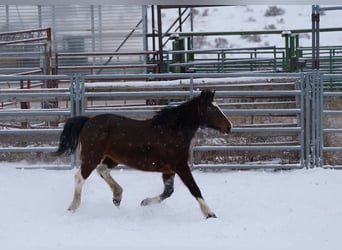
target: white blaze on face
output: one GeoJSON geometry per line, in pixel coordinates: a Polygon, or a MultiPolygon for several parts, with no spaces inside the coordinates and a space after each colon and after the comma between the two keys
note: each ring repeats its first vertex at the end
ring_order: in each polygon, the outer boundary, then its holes
{"type": "Polygon", "coordinates": [[[216,107],[227,120],[230,124],[231,130],[233,127],[233,126],[229,119],[227,117],[223,112],[221,108],[219,107],[217,103],[213,101],[212,104],[215,108],[216,107]]]}
{"type": "Polygon", "coordinates": [[[218,109],[222,114],[222,115],[226,116],[225,115],[221,109],[216,102],[212,102],[212,105],[218,109]]]}

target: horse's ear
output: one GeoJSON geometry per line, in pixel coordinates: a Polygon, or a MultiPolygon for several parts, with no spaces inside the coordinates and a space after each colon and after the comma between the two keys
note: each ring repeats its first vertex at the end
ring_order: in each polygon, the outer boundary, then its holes
{"type": "Polygon", "coordinates": [[[216,90],[212,91],[212,102],[214,100],[215,92],[217,91],[214,91],[216,90]]]}
{"type": "Polygon", "coordinates": [[[201,92],[200,97],[201,103],[205,104],[206,105],[207,105],[212,102],[213,102],[214,97],[215,93],[215,91],[212,91],[208,89],[206,89],[201,92]]]}

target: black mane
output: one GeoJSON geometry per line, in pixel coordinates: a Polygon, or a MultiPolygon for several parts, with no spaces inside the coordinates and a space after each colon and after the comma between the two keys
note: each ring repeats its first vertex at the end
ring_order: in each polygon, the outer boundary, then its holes
{"type": "Polygon", "coordinates": [[[191,140],[194,134],[199,127],[198,106],[198,102],[199,96],[178,106],[174,107],[168,106],[157,112],[157,114],[152,118],[152,122],[153,126],[165,126],[171,129],[183,134],[183,136],[191,140]]]}

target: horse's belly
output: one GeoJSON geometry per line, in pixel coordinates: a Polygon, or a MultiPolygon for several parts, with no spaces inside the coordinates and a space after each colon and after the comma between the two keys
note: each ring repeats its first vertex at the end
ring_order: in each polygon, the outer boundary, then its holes
{"type": "Polygon", "coordinates": [[[165,152],[161,152],[164,150],[156,150],[148,149],[140,147],[134,147],[125,150],[122,148],[119,150],[114,151],[110,155],[113,160],[121,164],[137,169],[145,171],[153,171],[162,172],[173,171],[177,164],[175,160],[180,158],[176,154],[165,152]]]}
{"type": "Polygon", "coordinates": [[[164,162],[160,160],[155,160],[147,158],[137,159],[132,159],[133,157],[130,159],[122,159],[121,158],[120,163],[129,167],[145,171],[154,171],[159,172],[172,171],[172,164],[164,162]]]}

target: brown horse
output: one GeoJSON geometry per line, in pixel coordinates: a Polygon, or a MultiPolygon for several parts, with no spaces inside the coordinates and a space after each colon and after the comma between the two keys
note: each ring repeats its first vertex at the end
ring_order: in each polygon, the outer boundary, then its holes
{"type": "Polygon", "coordinates": [[[76,210],[80,204],[82,187],[85,181],[95,168],[99,174],[109,185],[113,193],[113,201],[116,206],[120,205],[123,190],[110,174],[110,170],[119,164],[146,171],[154,171],[161,172],[164,184],[164,191],[159,195],[153,198],[146,198],[140,204],[144,206],[155,203],[159,203],[170,196],[174,190],[174,175],[178,175],[199,203],[201,210],[206,218],[216,217],[204,200],[191,172],[188,163],[190,143],[199,127],[206,127],[215,129],[228,134],[233,126],[213,100],[215,92],[204,90],[200,95],[176,107],[167,107],[158,112],[152,119],[144,120],[135,120],[112,114],[103,114],[91,118],[82,116],[68,119],[61,134],[59,147],[55,154],[60,155],[64,153],[74,153],[79,143],[81,164],[80,169],[75,175],[75,185],[74,198],[68,210],[76,210]]]}

